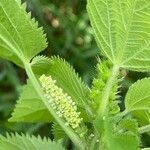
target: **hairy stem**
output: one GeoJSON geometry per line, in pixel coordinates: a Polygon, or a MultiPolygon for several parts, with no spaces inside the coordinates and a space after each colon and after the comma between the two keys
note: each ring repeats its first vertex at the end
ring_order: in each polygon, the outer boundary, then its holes
{"type": "Polygon", "coordinates": [[[145,132],[150,132],[150,124],[139,128],[139,130],[138,130],[140,134],[147,133],[145,132]]]}
{"type": "Polygon", "coordinates": [[[116,77],[118,74],[118,70],[119,70],[118,66],[114,66],[112,69],[111,77],[109,78],[104,89],[103,96],[102,95],[101,105],[99,107],[99,111],[98,112],[99,116],[103,117],[107,115],[106,114],[108,113],[108,108],[107,107],[109,102],[109,98],[111,90],[116,79],[116,77]]]}
{"type": "Polygon", "coordinates": [[[42,101],[45,105],[48,110],[54,118],[66,133],[70,138],[74,144],[78,147],[83,150],[85,149],[85,143],[83,143],[83,142],[80,138],[74,131],[73,129],[65,125],[65,122],[60,118],[58,116],[49,104],[45,97],[43,96],[44,94],[42,90],[41,91],[41,87],[32,70],[30,63],[26,63],[26,62],[24,63],[25,69],[30,80],[33,86],[38,94],[42,101]]]}

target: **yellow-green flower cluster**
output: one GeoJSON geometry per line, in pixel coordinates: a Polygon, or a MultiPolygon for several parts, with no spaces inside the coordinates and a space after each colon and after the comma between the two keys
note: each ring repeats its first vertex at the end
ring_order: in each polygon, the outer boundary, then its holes
{"type": "Polygon", "coordinates": [[[82,120],[83,119],[79,117],[80,113],[81,112],[77,112],[77,107],[75,102],[73,102],[72,98],[59,87],[56,84],[56,80],[53,80],[51,76],[48,76],[42,75],[39,79],[41,83],[45,96],[47,99],[49,103],[56,112],[56,114],[64,119],[65,119],[67,127],[69,125],[74,129],[76,129],[80,124],[82,120]]]}

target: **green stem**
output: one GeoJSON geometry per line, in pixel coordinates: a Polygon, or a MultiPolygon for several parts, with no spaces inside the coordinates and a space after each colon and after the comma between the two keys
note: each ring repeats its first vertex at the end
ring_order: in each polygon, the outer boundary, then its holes
{"type": "MultiPolygon", "coordinates": [[[[110,94],[113,86],[116,81],[115,81],[117,77],[119,69],[119,67],[117,66],[113,66],[110,78],[108,80],[104,89],[101,101],[101,105],[99,106],[98,113],[98,118],[103,118],[108,116],[109,107],[108,106],[110,94]]],[[[99,149],[101,149],[101,147],[103,147],[100,143],[99,145],[99,149]]],[[[100,140],[101,142],[101,138],[100,136],[100,140]]]]}
{"type": "Polygon", "coordinates": [[[139,131],[140,134],[147,133],[145,132],[150,132],[150,124],[145,126],[140,127],[138,131],[139,131]]]}
{"type": "Polygon", "coordinates": [[[60,118],[58,116],[49,104],[48,102],[43,95],[44,95],[43,90],[42,92],[41,87],[32,70],[30,63],[26,63],[26,62],[24,63],[25,69],[29,78],[32,83],[33,86],[41,99],[43,103],[44,103],[48,110],[54,118],[66,133],[70,138],[74,144],[78,147],[83,150],[85,149],[85,144],[74,131],[72,128],[66,126],[64,121],[60,118]]]}
{"type": "Polygon", "coordinates": [[[102,98],[101,104],[99,108],[99,113],[98,111],[99,116],[103,117],[107,115],[106,114],[108,113],[108,108],[107,107],[109,102],[109,98],[112,87],[116,79],[116,77],[118,74],[118,70],[119,70],[118,66],[114,66],[112,69],[112,73],[110,78],[108,80],[105,87],[102,98]]]}
{"type": "Polygon", "coordinates": [[[96,145],[98,138],[98,137],[95,133],[95,135],[91,142],[89,146],[89,150],[94,150],[97,145],[96,145]]]}

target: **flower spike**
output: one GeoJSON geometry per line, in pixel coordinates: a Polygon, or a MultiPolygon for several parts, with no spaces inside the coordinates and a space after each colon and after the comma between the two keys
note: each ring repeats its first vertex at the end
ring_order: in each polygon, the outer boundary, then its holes
{"type": "Polygon", "coordinates": [[[66,121],[66,125],[68,126],[69,125],[74,129],[75,129],[79,126],[83,119],[79,117],[80,113],[81,112],[77,112],[77,108],[76,104],[68,94],[64,92],[62,88],[58,87],[56,84],[56,80],[53,80],[51,76],[48,76],[42,75],[39,79],[43,90],[45,95],[44,95],[47,99],[49,103],[56,112],[57,115],[62,118],[66,121]]]}

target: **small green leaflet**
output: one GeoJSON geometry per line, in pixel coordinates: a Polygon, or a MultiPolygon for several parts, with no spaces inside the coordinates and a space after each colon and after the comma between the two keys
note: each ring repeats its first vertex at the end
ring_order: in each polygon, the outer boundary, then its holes
{"type": "Polygon", "coordinates": [[[11,134],[10,136],[8,133],[6,137],[5,137],[1,135],[0,136],[0,150],[65,150],[62,146],[61,142],[57,142],[57,143],[48,139],[44,138],[43,140],[39,135],[38,137],[27,135],[23,135],[25,134],[20,135],[16,133],[17,134],[11,134]]]}
{"type": "Polygon", "coordinates": [[[126,111],[129,112],[133,112],[133,114],[139,121],[141,125],[144,125],[150,123],[150,78],[145,78],[141,80],[139,80],[130,87],[126,95],[125,99],[125,103],[126,111]]]}
{"type": "Polygon", "coordinates": [[[140,110],[150,110],[150,78],[144,78],[146,79],[139,80],[134,84],[130,87],[125,98],[125,102],[126,110],[127,111],[131,112],[129,111],[140,110]]]}
{"type": "Polygon", "coordinates": [[[31,14],[26,12],[26,6],[25,4],[21,4],[21,0],[0,0],[0,57],[10,60],[17,64],[22,66],[22,61],[24,61],[28,62],[37,54],[41,51],[46,48],[47,45],[45,36],[43,32],[42,28],[38,28],[38,23],[33,19],[31,19],[31,14]],[[12,14],[12,10],[14,10],[13,12],[12,14]]]}
{"type": "Polygon", "coordinates": [[[150,69],[150,20],[150,0],[117,0],[119,1],[113,0],[88,0],[87,8],[88,12],[95,35],[96,39],[98,45],[105,55],[107,57],[111,60],[114,65],[119,65],[117,66],[137,71],[149,71],[150,69]]]}

